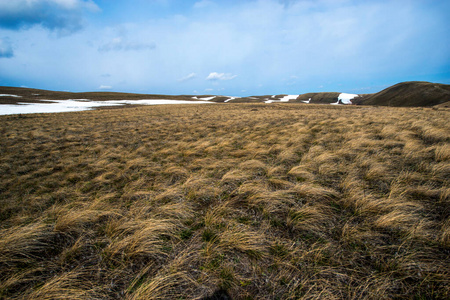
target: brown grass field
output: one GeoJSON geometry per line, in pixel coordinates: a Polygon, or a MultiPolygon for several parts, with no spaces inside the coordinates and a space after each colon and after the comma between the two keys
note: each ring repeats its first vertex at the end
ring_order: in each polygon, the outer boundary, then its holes
{"type": "Polygon", "coordinates": [[[153,106],[68,113],[0,116],[0,298],[5,299],[450,299],[450,109],[307,105],[297,104],[212,104],[181,106],[153,106]]]}

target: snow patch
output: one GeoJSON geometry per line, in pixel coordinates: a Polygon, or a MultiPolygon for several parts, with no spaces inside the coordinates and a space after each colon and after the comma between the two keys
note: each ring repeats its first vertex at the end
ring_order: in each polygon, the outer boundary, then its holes
{"type": "Polygon", "coordinates": [[[294,100],[298,98],[300,96],[298,95],[289,95],[285,96],[278,101],[283,102],[289,102],[290,100],[294,100]]]}
{"type": "Polygon", "coordinates": [[[226,103],[232,100],[236,99],[236,97],[230,97],[230,98],[224,101],[226,103]]]}
{"type": "Polygon", "coordinates": [[[332,103],[335,104],[339,104],[339,102],[340,100],[342,104],[352,104],[352,102],[351,100],[360,95],[354,94],[341,93],[338,98],[338,99],[337,103],[332,103]]]}
{"type": "Polygon", "coordinates": [[[23,96],[8,94],[0,94],[1,97],[15,97],[20,98],[23,96]]]}
{"type": "Polygon", "coordinates": [[[311,98],[307,99],[309,100],[301,100],[301,102],[309,104],[311,100],[311,98]]]}
{"type": "Polygon", "coordinates": [[[173,104],[195,104],[208,103],[212,103],[210,102],[191,101],[187,100],[180,100],[160,99],[144,99],[140,100],[120,100],[102,101],[109,104],[106,105],[114,104],[112,105],[116,105],[127,104],[132,105],[152,105],[173,104]]]}
{"type": "Polygon", "coordinates": [[[50,103],[18,103],[18,105],[0,105],[0,115],[19,114],[44,113],[70,112],[75,111],[80,111],[89,110],[94,107],[110,105],[108,104],[103,104],[100,102],[91,102],[71,100],[43,100],[50,103]]]}
{"type": "Polygon", "coordinates": [[[49,103],[20,103],[12,105],[0,105],[0,115],[21,114],[44,113],[49,113],[70,112],[91,110],[96,107],[107,106],[118,106],[127,104],[136,105],[154,105],[177,104],[197,104],[210,103],[212,102],[186,101],[163,99],[128,100],[97,101],[92,101],[85,99],[71,99],[67,100],[42,100],[49,103]]]}
{"type": "Polygon", "coordinates": [[[289,102],[290,100],[294,100],[298,98],[300,96],[298,95],[287,95],[282,98],[278,100],[266,100],[265,103],[283,102],[289,102]]]}
{"type": "Polygon", "coordinates": [[[199,100],[209,101],[215,98],[217,96],[210,96],[212,97],[199,98],[199,100]]]}

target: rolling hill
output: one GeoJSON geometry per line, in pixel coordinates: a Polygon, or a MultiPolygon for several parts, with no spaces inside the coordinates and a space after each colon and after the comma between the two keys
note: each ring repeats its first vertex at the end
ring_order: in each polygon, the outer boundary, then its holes
{"type": "Polygon", "coordinates": [[[355,104],[364,105],[397,106],[400,107],[427,107],[444,104],[446,102],[450,101],[450,85],[426,82],[411,81],[413,82],[402,82],[387,88],[377,93],[366,95],[357,99],[355,104]]]}
{"type": "MultiPolygon", "coordinates": [[[[114,92],[81,92],[77,93],[60,91],[53,91],[37,89],[13,87],[0,87],[0,104],[17,104],[18,102],[33,103],[39,103],[46,100],[88,99],[94,101],[121,100],[163,99],[178,100],[203,101],[207,100],[211,102],[224,103],[254,103],[287,102],[282,100],[285,95],[262,95],[256,96],[238,97],[206,95],[171,95],[149,94],[126,93],[114,92]]],[[[446,107],[450,107],[450,85],[426,82],[413,81],[399,83],[374,94],[363,94],[351,100],[353,104],[360,105],[392,106],[401,107],[429,107],[433,106],[446,107]]],[[[336,104],[340,96],[340,92],[315,92],[301,94],[296,98],[291,98],[288,102],[295,103],[324,104],[336,104]]]]}

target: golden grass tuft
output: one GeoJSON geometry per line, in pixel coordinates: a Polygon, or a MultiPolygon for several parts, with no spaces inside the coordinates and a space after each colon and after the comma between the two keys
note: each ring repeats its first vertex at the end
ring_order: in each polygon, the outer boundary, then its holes
{"type": "Polygon", "coordinates": [[[304,166],[301,165],[299,166],[294,167],[290,170],[289,170],[288,174],[294,177],[299,181],[313,181],[315,177],[315,175],[307,170],[306,169],[304,166]]]}
{"type": "Polygon", "coordinates": [[[321,232],[325,231],[328,227],[332,225],[330,221],[330,217],[331,213],[329,207],[322,205],[314,204],[310,205],[305,205],[299,208],[294,208],[288,211],[287,225],[299,231],[304,231],[320,235],[321,232]]]}
{"type": "Polygon", "coordinates": [[[41,223],[33,223],[31,224],[22,226],[3,229],[0,232],[1,239],[0,240],[0,249],[1,269],[6,270],[8,266],[16,265],[21,263],[25,263],[39,258],[39,253],[40,253],[53,246],[51,242],[52,233],[51,226],[41,223]]]}
{"type": "Polygon", "coordinates": [[[222,191],[219,187],[217,182],[209,178],[192,176],[185,182],[183,186],[186,191],[188,198],[200,203],[200,205],[204,205],[208,203],[213,201],[219,197],[222,191]]]}
{"type": "Polygon", "coordinates": [[[91,227],[97,222],[102,219],[108,219],[119,215],[116,213],[102,210],[86,209],[72,209],[66,210],[62,210],[57,212],[56,220],[54,228],[55,232],[68,233],[72,232],[80,234],[86,231],[91,227]]]}
{"type": "Polygon", "coordinates": [[[338,192],[331,188],[325,187],[315,184],[304,183],[300,183],[293,187],[294,191],[301,197],[308,199],[312,199],[316,200],[323,199],[330,199],[336,197],[338,194],[338,192]]]}
{"type": "Polygon", "coordinates": [[[299,159],[299,157],[295,150],[291,148],[289,148],[285,150],[280,152],[277,156],[277,157],[282,163],[291,164],[297,162],[299,159]]]}
{"type": "Polygon", "coordinates": [[[267,243],[265,240],[264,236],[256,232],[242,228],[231,228],[222,232],[218,237],[217,247],[224,253],[228,253],[232,255],[237,252],[245,254],[250,257],[255,259],[259,259],[267,255],[267,243]]]}
{"type": "Polygon", "coordinates": [[[76,299],[74,300],[83,299],[102,299],[105,295],[98,291],[101,289],[93,283],[88,281],[82,280],[90,271],[86,269],[82,270],[76,269],[56,276],[44,283],[42,287],[40,287],[26,296],[26,298],[35,300],[42,299],[76,299]]]}
{"type": "Polygon", "coordinates": [[[442,231],[440,239],[441,244],[445,247],[449,247],[450,245],[450,218],[446,218],[448,219],[443,222],[441,233],[442,231]]]}
{"type": "Polygon", "coordinates": [[[421,221],[418,221],[419,214],[412,212],[405,211],[399,210],[394,210],[379,217],[374,223],[375,226],[381,228],[385,230],[399,230],[403,232],[408,232],[411,230],[416,231],[414,230],[420,229],[424,226],[421,224],[417,224],[421,221]]]}
{"type": "Polygon", "coordinates": [[[164,246],[171,247],[171,238],[177,238],[175,234],[180,225],[168,220],[145,219],[145,220],[125,222],[118,227],[113,234],[111,242],[105,250],[105,256],[115,259],[119,259],[123,258],[127,259],[135,257],[143,257],[149,259],[158,259],[168,255],[164,249],[164,246]]]}
{"type": "Polygon", "coordinates": [[[252,160],[248,160],[243,162],[240,164],[239,163],[239,167],[241,170],[245,170],[252,173],[253,174],[257,175],[261,175],[265,174],[267,167],[265,163],[259,160],[253,159],[252,160]]]}
{"type": "Polygon", "coordinates": [[[176,299],[188,297],[192,294],[192,289],[189,287],[197,283],[191,278],[187,272],[179,271],[179,272],[164,274],[158,274],[140,285],[137,289],[130,293],[128,299],[134,300],[147,299],[176,299]]]}
{"type": "Polygon", "coordinates": [[[251,178],[251,174],[244,171],[237,169],[233,169],[235,170],[231,170],[225,174],[223,176],[221,181],[226,184],[234,185],[238,185],[243,182],[251,178]]]}
{"type": "Polygon", "coordinates": [[[437,161],[446,161],[450,160],[450,144],[446,143],[447,144],[440,145],[435,148],[435,156],[437,161]]]}

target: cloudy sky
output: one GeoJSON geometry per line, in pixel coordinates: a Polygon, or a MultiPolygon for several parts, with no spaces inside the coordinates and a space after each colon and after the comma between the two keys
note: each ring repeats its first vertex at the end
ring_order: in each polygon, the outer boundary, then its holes
{"type": "Polygon", "coordinates": [[[307,92],[330,91],[358,93],[376,92],[395,83],[414,80],[450,83],[450,1],[444,0],[184,0],[0,0],[0,85],[74,91],[88,91],[105,90],[131,92],[174,94],[216,94],[236,96],[274,94],[298,94],[307,92]]]}

